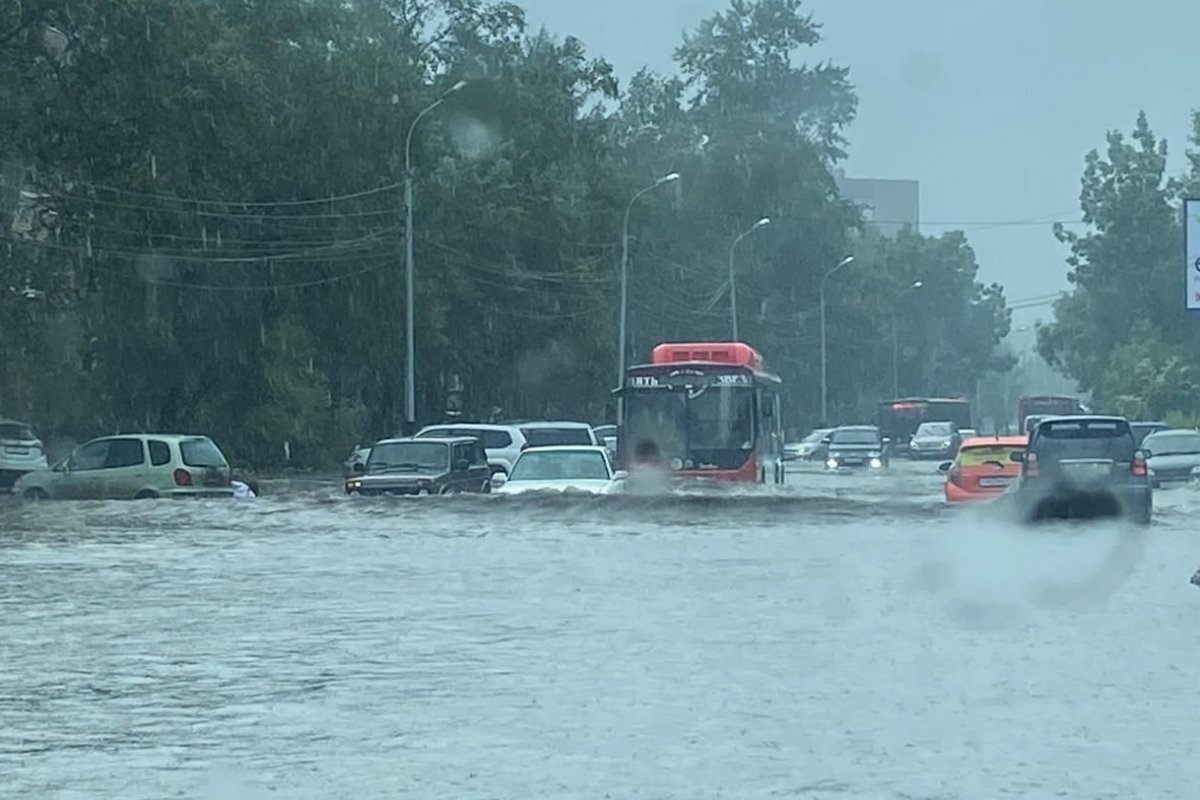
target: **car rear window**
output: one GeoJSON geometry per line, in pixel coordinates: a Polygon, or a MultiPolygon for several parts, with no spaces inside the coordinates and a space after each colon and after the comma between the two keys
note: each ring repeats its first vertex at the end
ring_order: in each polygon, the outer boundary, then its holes
{"type": "Polygon", "coordinates": [[[524,434],[530,447],[535,447],[569,445],[592,445],[593,443],[589,430],[582,428],[534,428],[523,430],[524,434]]]}
{"type": "Polygon", "coordinates": [[[1137,448],[1129,424],[1122,420],[1063,420],[1042,423],[1039,427],[1034,448],[1040,457],[1052,459],[1073,458],[1108,458],[1118,461],[1130,461],[1137,448]]]}
{"type": "Polygon", "coordinates": [[[1024,451],[1024,447],[1008,445],[987,445],[960,449],[959,458],[960,466],[969,467],[983,466],[994,462],[1006,466],[1016,464],[1011,460],[1012,453],[1024,451]]]}
{"type": "Polygon", "coordinates": [[[31,428],[25,425],[17,423],[0,423],[0,440],[13,441],[32,441],[38,438],[31,428]]]}
{"type": "Polygon", "coordinates": [[[213,441],[207,438],[195,438],[181,441],[179,446],[182,459],[185,465],[193,467],[227,467],[228,463],[221,451],[213,441]]]}

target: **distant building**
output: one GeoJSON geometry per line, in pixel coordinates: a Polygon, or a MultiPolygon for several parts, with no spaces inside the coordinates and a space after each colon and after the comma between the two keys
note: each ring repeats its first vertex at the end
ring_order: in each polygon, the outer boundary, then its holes
{"type": "Polygon", "coordinates": [[[878,231],[885,236],[893,237],[904,229],[919,233],[919,181],[913,180],[847,178],[843,169],[836,169],[834,175],[836,184],[842,197],[862,206],[864,218],[878,231]]]}

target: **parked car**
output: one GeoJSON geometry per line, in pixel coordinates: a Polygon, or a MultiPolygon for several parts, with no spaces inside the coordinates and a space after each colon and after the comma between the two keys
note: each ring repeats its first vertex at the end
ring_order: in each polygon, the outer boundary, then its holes
{"type": "Polygon", "coordinates": [[[909,454],[911,458],[922,459],[933,458],[943,460],[954,458],[962,441],[962,437],[954,423],[947,421],[924,422],[916,430],[909,444],[909,454]]]}
{"type": "Polygon", "coordinates": [[[580,422],[560,421],[547,421],[545,422],[526,422],[519,426],[530,448],[566,445],[586,445],[594,446],[602,444],[589,424],[580,422]]]}
{"type": "Polygon", "coordinates": [[[1042,414],[1038,415],[1027,415],[1024,419],[1024,432],[1027,436],[1031,434],[1036,427],[1044,420],[1049,418],[1053,415],[1042,414]]]}
{"type": "Polygon", "coordinates": [[[1159,488],[1164,484],[1188,482],[1193,481],[1193,471],[1200,466],[1200,431],[1190,430],[1168,430],[1149,434],[1142,443],[1141,448],[1146,458],[1150,477],[1153,488],[1159,488]]]}
{"type": "Polygon", "coordinates": [[[607,424],[594,427],[593,432],[596,439],[608,449],[611,458],[615,458],[617,450],[618,426],[607,424]]]}
{"type": "Polygon", "coordinates": [[[23,475],[29,472],[48,469],[48,464],[42,441],[31,426],[26,423],[13,420],[0,420],[0,487],[10,487],[23,475]]]}
{"type": "Polygon", "coordinates": [[[54,499],[143,499],[163,497],[233,497],[229,463],[217,445],[206,436],[171,434],[137,434],[102,437],[83,444],[51,469],[30,472],[18,479],[13,488],[14,493],[31,500],[54,499]]]}
{"type": "Polygon", "coordinates": [[[486,453],[487,459],[493,473],[502,472],[508,474],[523,449],[528,446],[525,436],[518,427],[511,425],[483,424],[443,424],[425,427],[417,433],[416,438],[445,438],[468,437],[480,440],[486,453]]]}
{"type": "Polygon", "coordinates": [[[784,460],[789,461],[793,460],[820,461],[825,460],[828,449],[823,440],[831,434],[834,429],[828,428],[819,428],[812,431],[799,442],[784,445],[784,460]]]}
{"type": "Polygon", "coordinates": [[[508,476],[495,476],[494,491],[500,494],[517,494],[529,492],[562,491],[602,494],[607,493],[613,488],[614,472],[608,451],[602,446],[549,446],[530,448],[524,451],[508,476]]]}
{"type": "Polygon", "coordinates": [[[490,491],[492,474],[485,451],[479,439],[466,437],[443,438],[424,437],[387,439],[374,444],[362,472],[344,481],[346,495],[440,495],[462,492],[486,493],[490,491]]]}
{"type": "Polygon", "coordinates": [[[1170,426],[1163,422],[1131,421],[1129,424],[1135,439],[1136,445],[1140,448],[1147,437],[1154,433],[1170,430],[1170,426]]]}
{"type": "Polygon", "coordinates": [[[992,437],[975,437],[964,440],[954,460],[943,462],[938,468],[947,478],[944,487],[944,496],[948,504],[993,500],[1004,493],[1020,475],[1020,464],[1013,459],[1013,454],[1023,452],[1029,439],[1025,436],[992,437]]]}
{"type": "Polygon", "coordinates": [[[888,457],[884,450],[882,436],[877,426],[843,426],[832,431],[823,441],[827,448],[826,468],[830,470],[837,470],[853,467],[872,469],[881,469],[888,466],[888,457]]]}
{"type": "Polygon", "coordinates": [[[1141,524],[1150,524],[1154,499],[1145,456],[1137,447],[1135,436],[1128,421],[1121,417],[1081,416],[1052,417],[1042,421],[1033,432],[1027,450],[1014,456],[1023,466],[1012,493],[1019,515],[1028,520],[1125,516],[1141,524]]]}
{"type": "Polygon", "coordinates": [[[358,466],[364,466],[370,453],[370,447],[360,445],[356,445],[347,458],[343,463],[343,477],[347,478],[359,473],[358,466]]]}

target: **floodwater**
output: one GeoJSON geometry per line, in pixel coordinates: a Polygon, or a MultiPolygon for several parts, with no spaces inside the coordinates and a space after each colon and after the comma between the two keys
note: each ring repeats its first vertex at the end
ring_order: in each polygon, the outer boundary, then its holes
{"type": "Polygon", "coordinates": [[[1200,693],[1196,692],[1200,590],[1187,582],[1200,560],[1193,524],[1200,494],[1188,488],[1159,493],[1155,524],[1148,531],[1110,523],[1021,529],[974,510],[945,509],[932,465],[900,464],[884,476],[848,476],[796,471],[786,489],[690,497],[345,499],[334,486],[286,489],[252,502],[0,504],[0,798],[420,798],[456,800],[570,798],[1179,798],[1200,786],[1200,693]]]}

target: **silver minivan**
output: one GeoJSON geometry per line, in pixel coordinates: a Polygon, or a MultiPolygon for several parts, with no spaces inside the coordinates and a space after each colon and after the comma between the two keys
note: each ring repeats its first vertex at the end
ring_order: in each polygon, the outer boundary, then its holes
{"type": "Polygon", "coordinates": [[[122,499],[145,499],[163,497],[233,497],[229,462],[214,442],[206,436],[171,434],[130,434],[102,437],[85,443],[52,468],[28,473],[19,478],[12,489],[14,493],[31,500],[56,499],[89,500],[122,499]]]}

